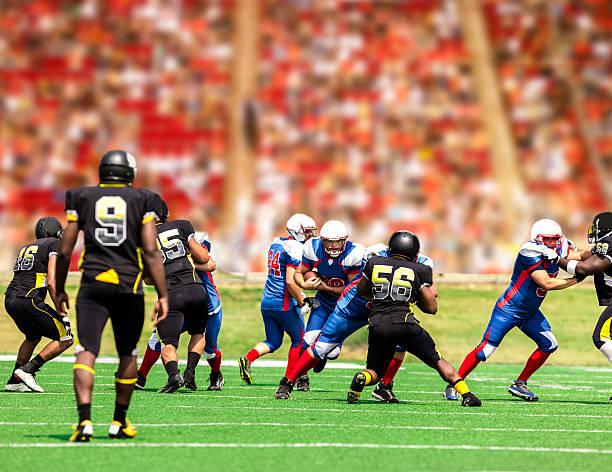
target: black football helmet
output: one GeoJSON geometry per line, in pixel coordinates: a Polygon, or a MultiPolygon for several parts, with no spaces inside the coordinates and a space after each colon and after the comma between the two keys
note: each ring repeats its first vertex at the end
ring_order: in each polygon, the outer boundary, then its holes
{"type": "Polygon", "coordinates": [[[593,221],[589,228],[587,236],[589,243],[594,243],[599,241],[605,237],[612,235],[612,212],[603,212],[596,215],[593,219],[593,221]]]}
{"type": "Polygon", "coordinates": [[[41,239],[45,238],[54,237],[60,239],[63,233],[63,229],[60,222],[57,218],[53,217],[41,217],[37,222],[35,228],[35,235],[37,239],[41,239]]]}
{"type": "Polygon", "coordinates": [[[158,215],[157,223],[164,223],[168,220],[169,214],[168,206],[164,200],[157,194],[155,194],[155,203],[154,205],[156,214],[158,215]]]}
{"type": "Polygon", "coordinates": [[[403,230],[393,233],[389,240],[388,247],[389,256],[399,256],[411,261],[415,261],[420,249],[420,243],[418,237],[409,231],[403,230]]]}
{"type": "Polygon", "coordinates": [[[115,183],[131,185],[135,179],[136,173],[136,161],[132,154],[122,150],[112,150],[104,154],[101,159],[99,167],[99,179],[101,183],[115,183]]]}

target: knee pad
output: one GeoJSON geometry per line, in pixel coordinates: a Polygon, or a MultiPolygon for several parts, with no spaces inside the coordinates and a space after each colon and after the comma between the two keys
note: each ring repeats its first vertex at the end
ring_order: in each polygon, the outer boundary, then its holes
{"type": "Polygon", "coordinates": [[[546,332],[541,332],[542,336],[544,336],[550,343],[548,346],[538,345],[538,350],[539,348],[542,352],[551,353],[557,350],[558,346],[558,343],[554,335],[551,331],[544,331],[546,332]]]}
{"type": "Polygon", "coordinates": [[[337,358],[340,352],[340,346],[336,343],[328,343],[317,341],[312,347],[314,353],[318,358],[323,359],[333,359],[337,358]]]}
{"type": "Polygon", "coordinates": [[[303,341],[306,345],[310,346],[314,344],[319,335],[321,331],[322,330],[311,330],[313,331],[309,331],[304,334],[303,341]]]}
{"type": "Polygon", "coordinates": [[[206,360],[208,360],[216,358],[216,353],[214,352],[210,353],[206,351],[203,352],[203,353],[206,360]]]}
{"type": "Polygon", "coordinates": [[[483,347],[476,353],[476,358],[481,361],[484,362],[491,356],[497,347],[492,345],[488,343],[485,343],[483,347]]]}
{"type": "Polygon", "coordinates": [[[611,363],[612,361],[612,341],[608,340],[604,340],[606,341],[601,342],[601,346],[598,348],[607,358],[611,363]]]}
{"type": "Polygon", "coordinates": [[[161,351],[161,344],[158,339],[156,330],[154,330],[150,338],[149,337],[148,346],[149,348],[154,351],[159,352],[161,351]]]}

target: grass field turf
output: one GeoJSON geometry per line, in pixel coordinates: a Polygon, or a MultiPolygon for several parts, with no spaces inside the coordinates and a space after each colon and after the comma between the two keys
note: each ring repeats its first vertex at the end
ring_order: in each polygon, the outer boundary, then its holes
{"type": "MultiPolygon", "coordinates": [[[[47,365],[38,379],[48,393],[32,394],[0,393],[0,448],[4,470],[41,470],[49,463],[66,470],[92,471],[174,467],[190,470],[213,467],[223,470],[311,470],[318,467],[328,470],[514,470],[519,467],[540,471],[604,470],[611,457],[612,424],[609,397],[612,392],[612,369],[568,367],[544,367],[529,384],[542,397],[538,403],[528,403],[507,394],[507,388],[521,366],[485,364],[468,379],[469,386],[484,400],[484,408],[463,408],[442,398],[443,384],[436,373],[421,364],[407,362],[396,378],[395,392],[403,402],[393,406],[371,400],[369,387],[357,405],[346,404],[346,391],[356,368],[330,369],[311,376],[311,393],[295,392],[287,402],[272,398],[284,369],[253,364],[254,386],[243,385],[236,366],[223,366],[226,384],[222,392],[206,392],[208,366],[199,366],[197,393],[182,389],[170,396],[155,393],[165,382],[165,373],[159,364],[152,369],[145,392],[136,392],[128,415],[139,428],[139,435],[132,441],[114,441],[106,438],[114,401],[113,364],[98,364],[93,400],[94,440],[88,444],[69,444],[67,440],[76,417],[70,364],[57,362],[47,365]]],[[[7,377],[13,364],[0,362],[0,376],[7,377]]]]}

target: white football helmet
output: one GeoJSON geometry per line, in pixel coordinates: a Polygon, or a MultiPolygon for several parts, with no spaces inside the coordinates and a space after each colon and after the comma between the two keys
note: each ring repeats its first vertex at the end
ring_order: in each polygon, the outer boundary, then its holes
{"type": "Polygon", "coordinates": [[[317,235],[317,226],[313,219],[304,214],[299,213],[291,216],[287,222],[286,229],[290,237],[302,243],[317,235]]]}
{"type": "Polygon", "coordinates": [[[556,251],[560,248],[564,237],[562,230],[559,224],[553,220],[549,219],[540,219],[533,224],[531,230],[531,235],[530,233],[531,240],[541,243],[550,248],[556,251]]]}
{"type": "Polygon", "coordinates": [[[328,256],[332,258],[338,257],[344,250],[348,236],[348,231],[345,225],[341,221],[335,220],[330,220],[324,224],[321,230],[321,240],[325,251],[328,256]]]}

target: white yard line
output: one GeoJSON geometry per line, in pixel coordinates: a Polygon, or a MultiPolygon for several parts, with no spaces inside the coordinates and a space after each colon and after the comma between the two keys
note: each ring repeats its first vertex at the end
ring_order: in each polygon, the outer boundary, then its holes
{"type": "Polygon", "coordinates": [[[404,449],[408,450],[421,449],[448,450],[471,450],[502,451],[556,453],[585,454],[612,454],[612,449],[560,448],[530,447],[497,446],[457,445],[432,445],[410,444],[383,444],[361,443],[150,443],[128,442],[95,442],[84,444],[66,442],[64,443],[10,443],[0,444],[0,448],[37,448],[80,447],[85,448],[89,447],[112,448],[116,447],[133,448],[167,448],[171,447],[180,448],[286,448],[306,448],[310,449],[325,448],[394,449],[404,449]]]}

